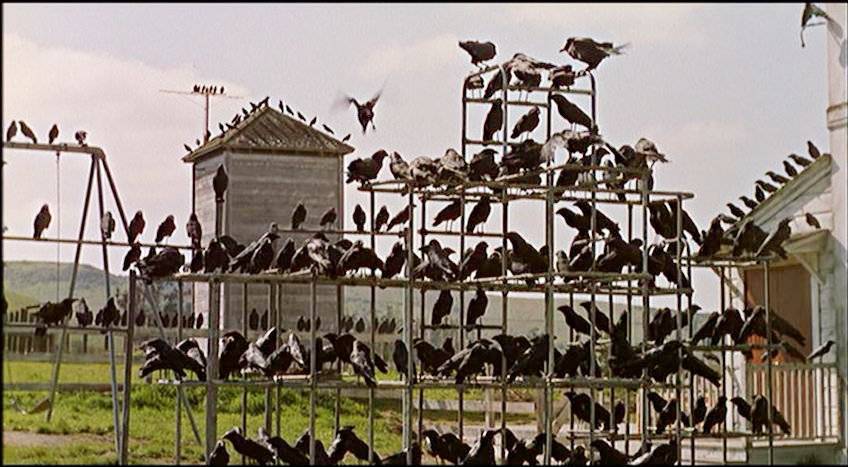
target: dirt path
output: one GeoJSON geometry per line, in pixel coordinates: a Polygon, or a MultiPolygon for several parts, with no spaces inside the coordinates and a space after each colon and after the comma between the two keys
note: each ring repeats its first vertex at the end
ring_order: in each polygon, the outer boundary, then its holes
{"type": "Polygon", "coordinates": [[[50,445],[52,446],[71,443],[81,443],[95,441],[103,441],[107,437],[90,434],[77,434],[71,435],[49,434],[44,434],[20,431],[3,431],[3,446],[41,446],[50,445]]]}

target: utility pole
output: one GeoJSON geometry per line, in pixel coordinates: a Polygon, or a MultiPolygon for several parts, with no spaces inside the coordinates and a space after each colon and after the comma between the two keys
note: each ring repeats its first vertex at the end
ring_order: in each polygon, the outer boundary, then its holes
{"type": "Polygon", "coordinates": [[[203,143],[207,142],[210,134],[209,127],[209,121],[211,98],[216,97],[232,99],[239,99],[243,96],[234,96],[226,95],[224,86],[216,86],[195,84],[190,92],[173,90],[159,90],[163,93],[183,95],[194,96],[203,96],[204,100],[204,114],[203,143]]]}

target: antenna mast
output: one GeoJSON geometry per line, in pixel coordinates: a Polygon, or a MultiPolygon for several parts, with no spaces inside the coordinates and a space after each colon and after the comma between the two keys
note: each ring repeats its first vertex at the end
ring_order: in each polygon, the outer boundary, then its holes
{"type": "Polygon", "coordinates": [[[185,95],[203,96],[204,100],[204,119],[203,142],[207,142],[210,134],[209,125],[209,121],[211,97],[217,97],[233,99],[239,99],[243,96],[232,96],[226,95],[224,86],[216,86],[195,84],[190,92],[173,90],[159,90],[163,93],[185,95]]]}

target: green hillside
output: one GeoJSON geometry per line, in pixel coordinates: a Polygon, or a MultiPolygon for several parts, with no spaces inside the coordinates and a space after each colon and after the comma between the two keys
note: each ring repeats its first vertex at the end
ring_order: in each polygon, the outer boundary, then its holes
{"type": "MultiPolygon", "coordinates": [[[[10,261],[3,263],[3,272],[4,290],[11,309],[36,302],[55,301],[57,286],[56,263],[32,261],[10,261]]],[[[75,287],[75,296],[85,298],[90,307],[102,307],[105,303],[105,280],[103,270],[86,264],[80,264],[75,287]]],[[[67,297],[73,267],[73,263],[59,263],[59,297],[67,297]]],[[[110,273],[110,282],[113,294],[126,289],[127,285],[126,276],[118,276],[110,273]]]]}

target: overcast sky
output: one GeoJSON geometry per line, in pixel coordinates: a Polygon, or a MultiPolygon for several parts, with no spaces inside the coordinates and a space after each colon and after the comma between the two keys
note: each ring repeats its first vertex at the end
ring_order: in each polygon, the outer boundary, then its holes
{"type": "MultiPolygon", "coordinates": [[[[657,187],[696,193],[688,209],[703,229],[725,202],[752,192],[752,182],[792,152],[804,153],[808,138],[826,149],[826,77],[824,28],[814,28],[806,33],[807,48],[801,48],[798,34],[802,4],[754,5],[388,5],[3,5],[3,129],[14,119],[24,119],[43,139],[53,122],[63,131],[60,140],[71,141],[74,130],[87,129],[90,144],[104,147],[126,210],[144,210],[151,239],[159,222],[169,213],[177,215],[177,241],[184,242],[184,225],[190,209],[190,168],[179,160],[185,153],[182,145],[201,136],[202,110],[199,99],[160,93],[161,89],[189,90],[193,83],[219,84],[243,99],[214,101],[212,113],[213,128],[249,102],[270,95],[272,102],[282,99],[309,117],[316,115],[340,133],[353,133],[354,157],[367,156],[379,148],[398,151],[408,159],[418,155],[441,156],[448,147],[460,148],[460,88],[463,76],[472,68],[467,55],[455,45],[461,39],[491,40],[498,45],[498,60],[519,52],[550,61],[569,63],[558,51],[569,35],[631,43],[625,55],[604,61],[597,72],[599,121],[602,134],[616,145],[633,143],[642,135],[654,141],[673,161],[657,169],[657,187]],[[352,111],[337,111],[332,104],[343,92],[368,99],[385,82],[385,92],[376,109],[376,131],[362,137],[352,111]]],[[[50,203],[55,218],[61,217],[61,236],[76,236],[88,166],[84,157],[62,158],[61,215],[56,207],[56,164],[53,155],[4,150],[3,221],[10,234],[31,235],[33,217],[42,203],[50,203]]],[[[6,241],[3,259],[55,259],[56,246],[6,241]]],[[[514,228],[527,227],[537,219],[530,209],[510,213],[514,228]]],[[[83,253],[83,261],[97,265],[99,252],[94,247],[83,253]]],[[[364,197],[347,190],[348,211],[364,197]]],[[[541,227],[528,237],[537,244],[544,239],[541,227]]],[[[73,247],[62,247],[63,260],[72,260],[73,247]]],[[[124,252],[113,250],[113,270],[124,252]]],[[[87,237],[96,236],[96,220],[87,237]]],[[[47,235],[56,236],[55,223],[47,235]]]]}

